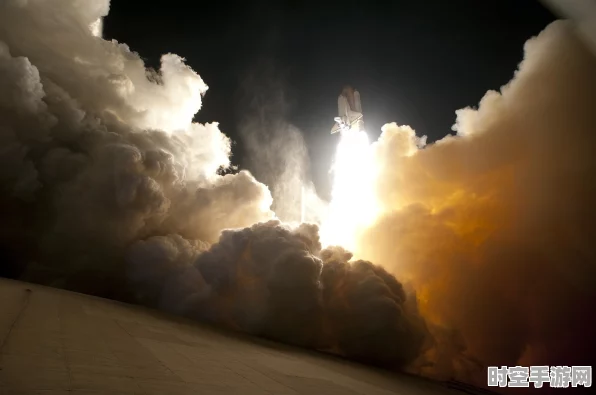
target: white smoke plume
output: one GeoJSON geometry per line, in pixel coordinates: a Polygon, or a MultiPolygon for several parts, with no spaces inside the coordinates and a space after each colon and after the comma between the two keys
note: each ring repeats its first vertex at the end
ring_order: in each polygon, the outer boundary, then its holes
{"type": "MultiPolygon", "coordinates": [[[[68,281],[76,272],[115,275],[122,271],[124,249],[139,240],[155,235],[175,235],[207,243],[216,241],[224,228],[244,226],[275,217],[270,210],[271,196],[266,186],[259,183],[247,172],[223,176],[217,175],[218,168],[230,166],[231,141],[213,124],[192,124],[192,118],[201,106],[202,96],[209,87],[178,55],[164,54],[159,72],[147,71],[140,57],[126,46],[94,35],[92,24],[108,13],[109,1],[32,0],[3,2],[0,7],[0,86],[3,93],[0,99],[0,165],[5,225],[17,227],[2,234],[30,236],[27,259],[51,270],[56,278],[66,279],[70,287],[85,289],[84,281],[68,281]]],[[[17,254],[12,236],[2,241],[10,257],[17,254]]],[[[15,258],[12,263],[18,265],[27,263],[15,258]]]]}

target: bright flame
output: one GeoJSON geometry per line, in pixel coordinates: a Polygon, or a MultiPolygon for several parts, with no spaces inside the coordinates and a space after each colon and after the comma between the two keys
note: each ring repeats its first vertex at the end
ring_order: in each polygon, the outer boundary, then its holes
{"type": "Polygon", "coordinates": [[[323,246],[340,245],[357,254],[356,242],[358,233],[363,229],[371,225],[378,213],[378,206],[375,196],[374,189],[376,174],[371,146],[366,132],[357,129],[341,132],[341,139],[338,145],[332,170],[334,175],[331,200],[326,217],[321,225],[321,241],[323,246]]]}

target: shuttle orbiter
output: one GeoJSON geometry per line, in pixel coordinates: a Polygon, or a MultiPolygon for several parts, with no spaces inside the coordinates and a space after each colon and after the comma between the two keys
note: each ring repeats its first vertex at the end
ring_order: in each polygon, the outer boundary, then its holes
{"type": "Polygon", "coordinates": [[[363,129],[363,116],[359,92],[348,86],[344,88],[338,99],[338,116],[334,118],[336,123],[331,130],[331,134],[332,134],[342,131],[346,131],[354,128],[361,130],[363,129]]]}

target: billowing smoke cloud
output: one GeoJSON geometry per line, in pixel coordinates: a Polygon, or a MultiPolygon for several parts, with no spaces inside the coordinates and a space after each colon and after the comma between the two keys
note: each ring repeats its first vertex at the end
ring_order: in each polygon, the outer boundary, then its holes
{"type": "MultiPolygon", "coordinates": [[[[143,303],[251,333],[308,347],[328,350],[371,363],[402,367],[414,360],[428,341],[428,333],[416,307],[416,297],[407,297],[400,283],[385,270],[367,261],[350,261],[352,255],[338,247],[322,250],[316,224],[285,225],[274,218],[270,190],[246,172],[218,176],[218,169],[229,166],[230,142],[218,129],[217,124],[192,124],[193,114],[199,110],[208,85],[176,55],[164,55],[159,72],[147,70],[139,56],[122,44],[101,39],[98,20],[107,14],[109,1],[55,0],[2,2],[0,6],[0,113],[0,170],[2,229],[3,272],[17,277],[90,293],[143,303]]],[[[282,156],[288,143],[303,147],[299,133],[279,134],[276,122],[248,126],[260,134],[260,126],[274,131],[273,144],[265,147],[274,165],[282,164],[282,172],[270,174],[283,187],[301,179],[303,152],[293,159],[282,156]]]]}
{"type": "Polygon", "coordinates": [[[87,291],[91,282],[105,289],[115,288],[97,278],[123,278],[125,249],[136,242],[152,236],[175,234],[186,239],[207,243],[216,242],[222,229],[243,226],[272,218],[270,192],[247,172],[223,176],[217,175],[218,169],[229,166],[230,140],[218,130],[217,124],[192,124],[192,118],[201,106],[202,96],[209,88],[177,55],[163,55],[159,72],[147,70],[140,57],[122,44],[106,41],[93,34],[94,22],[107,14],[109,1],[3,1],[0,8],[0,136],[3,145],[0,154],[0,180],[2,187],[3,253],[12,259],[5,265],[26,266],[31,278],[51,283],[60,279],[62,285],[87,291]]]}
{"type": "Polygon", "coordinates": [[[416,298],[407,297],[402,285],[384,269],[366,261],[350,261],[352,254],[337,246],[321,250],[317,225],[303,224],[293,229],[276,220],[242,229],[224,231],[219,241],[202,253],[201,246],[193,245],[177,236],[157,237],[138,243],[131,249],[130,258],[137,284],[153,302],[165,309],[285,342],[337,353],[365,362],[387,366],[402,367],[416,358],[427,340],[428,332],[416,309],[416,298]]]}
{"type": "MultiPolygon", "coordinates": [[[[378,196],[383,214],[359,241],[359,254],[387,268],[416,289],[422,313],[435,333],[436,344],[415,369],[426,374],[465,377],[474,365],[463,361],[475,361],[481,365],[593,365],[596,323],[592,317],[596,299],[596,253],[593,246],[596,220],[596,162],[593,157],[596,138],[596,60],[586,45],[575,36],[569,22],[555,22],[525,45],[525,57],[512,81],[498,92],[489,91],[476,109],[467,108],[457,112],[456,134],[424,148],[412,129],[394,124],[386,125],[378,142],[373,146],[379,167],[378,196]]],[[[485,383],[485,370],[481,370],[477,381],[485,383]]]]}
{"type": "Polygon", "coordinates": [[[589,351],[594,345],[595,258],[591,243],[596,216],[596,162],[592,159],[596,125],[596,61],[565,22],[556,23],[526,45],[526,57],[513,81],[499,92],[489,92],[476,109],[459,110],[455,135],[425,148],[410,128],[389,124],[373,148],[380,176],[376,192],[382,214],[373,227],[360,237],[357,254],[376,263],[356,259],[341,247],[322,248],[316,225],[287,226],[274,219],[270,190],[246,171],[221,177],[217,170],[230,165],[230,140],[213,124],[192,124],[208,86],[177,55],[163,55],[160,72],[146,70],[140,57],[123,44],[101,40],[98,20],[109,11],[109,1],[59,0],[11,0],[0,3],[0,195],[2,273],[105,296],[126,298],[266,337],[341,354],[364,362],[410,369],[426,375],[485,381],[484,365],[593,365],[589,351]],[[391,273],[395,273],[409,285],[405,288],[391,273]]]}

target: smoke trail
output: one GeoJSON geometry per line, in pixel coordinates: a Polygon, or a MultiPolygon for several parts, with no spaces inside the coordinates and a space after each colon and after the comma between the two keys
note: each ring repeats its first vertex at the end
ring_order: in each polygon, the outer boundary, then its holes
{"type": "Polygon", "coordinates": [[[302,187],[307,185],[307,173],[308,153],[302,134],[297,128],[286,121],[289,106],[285,93],[283,77],[272,60],[260,59],[251,69],[242,82],[240,103],[245,107],[244,115],[238,125],[246,151],[248,164],[258,178],[271,188],[274,202],[272,207],[279,218],[285,221],[299,221],[301,204],[300,200],[302,187]]]}
{"type": "MultiPolygon", "coordinates": [[[[587,318],[596,301],[596,254],[592,245],[596,215],[596,164],[593,153],[596,125],[596,61],[586,45],[575,36],[571,23],[558,21],[526,43],[524,59],[511,82],[498,92],[488,91],[477,110],[469,108],[457,111],[456,135],[420,149],[412,128],[389,123],[373,148],[380,170],[377,192],[383,215],[358,243],[363,255],[396,273],[416,289],[422,313],[435,330],[436,347],[420,360],[428,366],[417,370],[425,374],[464,377],[471,371],[463,360],[476,360],[482,365],[593,365],[595,321],[587,318]],[[443,335],[448,332],[457,334],[464,343],[459,347],[443,335]]],[[[476,378],[480,384],[486,381],[484,369],[476,378]]]]}

